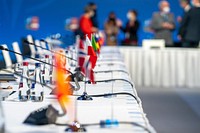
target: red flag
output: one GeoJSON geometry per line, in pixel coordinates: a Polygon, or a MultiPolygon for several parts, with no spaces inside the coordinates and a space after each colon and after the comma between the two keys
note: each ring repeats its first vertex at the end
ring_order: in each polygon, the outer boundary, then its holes
{"type": "Polygon", "coordinates": [[[86,37],[86,44],[88,48],[88,55],[90,56],[89,60],[91,64],[91,67],[93,70],[96,64],[97,58],[96,53],[95,53],[93,48],[91,42],[87,36],[86,37]]]}
{"type": "Polygon", "coordinates": [[[86,37],[86,44],[88,48],[88,53],[89,59],[86,64],[86,76],[90,79],[92,83],[95,83],[94,80],[95,82],[94,78],[94,74],[93,70],[96,64],[97,58],[96,53],[95,53],[91,43],[88,37],[86,37]]]}
{"type": "Polygon", "coordinates": [[[86,55],[87,57],[87,51],[85,46],[83,40],[80,40],[79,44],[78,45],[78,57],[77,55],[78,59],[78,65],[81,69],[81,70],[85,75],[85,68],[86,64],[85,64],[87,59],[86,55]]]}
{"type": "Polygon", "coordinates": [[[94,71],[91,69],[89,70],[88,71],[88,77],[90,80],[92,84],[96,84],[95,83],[94,71]]]}
{"type": "MultiPolygon", "coordinates": [[[[94,73],[92,67],[91,61],[88,59],[86,62],[86,67],[85,65],[86,71],[85,70],[86,74],[85,72],[86,75],[94,85],[95,81],[94,73]]],[[[89,56],[89,58],[90,58],[90,57],[89,56]]]]}

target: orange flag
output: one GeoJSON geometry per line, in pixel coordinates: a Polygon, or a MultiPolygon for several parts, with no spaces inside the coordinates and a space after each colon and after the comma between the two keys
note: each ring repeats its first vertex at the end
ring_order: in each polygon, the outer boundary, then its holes
{"type": "Polygon", "coordinates": [[[55,56],[56,66],[56,86],[57,90],[56,91],[58,102],[61,104],[62,108],[66,108],[66,105],[69,104],[70,101],[69,96],[70,95],[72,94],[72,89],[71,91],[69,81],[66,81],[66,77],[67,71],[65,70],[66,58],[65,56],[64,58],[64,56],[60,54],[56,54],[55,56]]]}

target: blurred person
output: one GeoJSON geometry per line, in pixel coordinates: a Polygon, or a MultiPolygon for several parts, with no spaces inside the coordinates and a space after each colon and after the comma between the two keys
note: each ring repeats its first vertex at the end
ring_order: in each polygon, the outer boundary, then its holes
{"type": "MultiPolygon", "coordinates": [[[[182,7],[184,11],[184,14],[188,12],[189,12],[189,11],[191,8],[190,4],[190,0],[179,0],[180,2],[181,9],[182,7]]],[[[177,21],[180,23],[182,21],[182,17],[180,16],[178,16],[177,21]]],[[[184,16],[184,15],[183,14],[183,16],[184,16]]]]}
{"type": "Polygon", "coordinates": [[[150,26],[153,31],[155,35],[155,39],[164,39],[167,47],[169,47],[173,46],[173,44],[172,33],[175,28],[175,21],[174,16],[171,12],[170,14],[170,4],[165,0],[163,0],[159,2],[159,7],[160,11],[153,14],[153,16],[151,22],[151,26],[150,26]]]}
{"type": "Polygon", "coordinates": [[[119,28],[121,24],[119,24],[119,20],[118,22],[116,16],[114,12],[111,12],[109,15],[108,19],[105,23],[104,28],[106,36],[106,44],[109,46],[116,46],[117,44],[117,36],[119,32],[119,28]]]}
{"type": "MultiPolygon", "coordinates": [[[[181,26],[182,24],[182,19],[188,15],[186,14],[190,11],[191,7],[190,4],[190,0],[180,0],[180,6],[183,8],[184,12],[183,16],[181,18],[180,15],[177,19],[177,20],[180,24],[181,26]]],[[[179,27],[178,32],[178,39],[181,40],[182,45],[182,47],[185,39],[184,32],[185,34],[185,27],[179,27]]]]}
{"type": "Polygon", "coordinates": [[[98,29],[97,28],[93,26],[91,19],[91,18],[94,14],[94,13],[93,9],[89,6],[86,6],[84,10],[84,14],[81,16],[79,24],[79,27],[82,33],[81,38],[84,38],[86,34],[87,35],[88,35],[89,38],[91,38],[91,34],[94,33],[98,32],[98,29]]]}
{"type": "Polygon", "coordinates": [[[180,5],[184,10],[184,12],[189,12],[189,11],[191,8],[190,4],[190,0],[180,0],[180,5]]]}
{"type": "Polygon", "coordinates": [[[138,20],[137,19],[137,12],[134,10],[129,10],[127,14],[128,22],[127,22],[125,27],[120,27],[120,28],[125,34],[125,39],[122,43],[125,45],[132,45],[136,46],[138,43],[138,37],[137,33],[139,28],[139,24],[140,25],[138,20]]]}
{"type": "Polygon", "coordinates": [[[195,48],[199,46],[200,36],[200,0],[192,0],[192,4],[193,6],[190,10],[185,16],[182,21],[180,27],[181,31],[180,29],[179,35],[183,42],[183,47],[186,47],[195,48]]]}
{"type": "Polygon", "coordinates": [[[94,13],[94,14],[91,18],[92,23],[94,27],[98,28],[98,24],[97,15],[97,5],[95,3],[91,2],[89,2],[88,5],[89,6],[93,9],[94,13]]]}

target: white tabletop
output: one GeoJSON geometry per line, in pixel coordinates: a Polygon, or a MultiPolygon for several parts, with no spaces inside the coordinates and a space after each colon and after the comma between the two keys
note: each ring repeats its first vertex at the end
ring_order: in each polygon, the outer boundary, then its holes
{"type": "MultiPolygon", "coordinates": [[[[86,84],[88,95],[93,95],[111,93],[127,92],[135,96],[138,100],[138,101],[132,97],[127,95],[121,95],[113,97],[108,98],[102,97],[93,97],[93,101],[77,101],[77,115],[78,121],[82,124],[98,123],[101,120],[111,119],[115,119],[119,121],[128,122],[134,122],[148,128],[151,132],[155,132],[149,123],[144,112],[143,111],[141,103],[133,83],[132,87],[130,83],[123,81],[115,81],[111,82],[103,82],[95,84],[86,84]]],[[[55,97],[56,96],[46,95],[43,102],[30,102],[32,101],[24,102],[20,102],[16,99],[12,99],[4,101],[2,103],[5,116],[6,131],[9,133],[36,133],[34,132],[43,133],[62,133],[68,126],[45,125],[47,126],[35,126],[23,124],[23,122],[30,113],[31,112],[47,105],[52,104],[57,110],[61,111],[60,107],[55,97]]],[[[103,47],[102,51],[102,55],[108,57],[105,59],[114,59],[114,61],[104,61],[98,60],[97,64],[101,64],[101,62],[104,62],[104,65],[96,67],[94,71],[120,70],[126,71],[126,68],[123,64],[123,60],[116,61],[110,54],[106,54],[110,51],[114,53],[111,55],[118,55],[115,57],[120,57],[118,48],[112,47],[103,47]],[[106,66],[106,63],[113,63],[114,65],[106,66]]],[[[86,127],[87,132],[95,133],[99,133],[124,132],[129,133],[135,132],[142,133],[146,133],[147,131],[140,127],[131,125],[119,125],[120,126],[108,128],[100,128],[100,126],[96,126],[86,127]]],[[[109,72],[105,73],[95,73],[95,80],[118,79],[125,79],[131,82],[129,74],[122,72],[114,71],[113,73],[109,72]]],[[[77,96],[70,96],[71,102],[67,109],[67,114],[62,117],[57,119],[57,122],[62,123],[71,123],[74,119],[74,107],[77,96]]],[[[84,92],[84,83],[80,82],[81,89],[73,94],[80,95],[84,92]]]]}

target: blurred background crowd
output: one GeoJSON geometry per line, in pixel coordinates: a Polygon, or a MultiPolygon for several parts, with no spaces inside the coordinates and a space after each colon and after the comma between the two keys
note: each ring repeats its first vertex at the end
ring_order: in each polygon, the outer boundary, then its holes
{"type": "Polygon", "coordinates": [[[36,37],[48,36],[57,32],[62,34],[66,44],[72,44],[74,40],[74,36],[78,34],[83,37],[86,33],[90,36],[91,33],[99,32],[106,37],[105,45],[116,46],[114,45],[133,46],[141,46],[142,39],[164,39],[166,47],[190,47],[195,48],[199,46],[200,36],[200,0],[161,0],[149,1],[145,0],[139,1],[134,1],[121,0],[117,1],[113,0],[105,1],[97,1],[93,0],[89,1],[83,1],[77,0],[76,2],[60,0],[45,0],[41,2],[40,0],[30,0],[29,2],[22,0],[1,0],[0,3],[2,6],[0,13],[0,31],[1,42],[8,44],[14,41],[18,41],[19,38],[28,34],[31,34],[36,37]]]}
{"type": "MultiPolygon", "coordinates": [[[[199,46],[200,36],[200,0],[180,0],[180,6],[183,8],[184,12],[182,16],[178,16],[176,20],[172,11],[171,13],[170,7],[170,3],[166,0],[161,0],[158,4],[158,11],[153,13],[152,17],[148,26],[148,30],[154,34],[154,39],[164,39],[166,47],[171,47],[175,46],[172,35],[174,30],[178,27],[178,32],[177,36],[180,42],[177,46],[186,47],[191,47],[195,48],[199,46]],[[179,23],[177,26],[175,21],[179,23]]],[[[104,24],[104,32],[106,39],[106,45],[115,46],[119,43],[123,45],[132,46],[138,46],[138,31],[140,26],[140,22],[137,18],[138,14],[135,9],[131,9],[126,14],[127,18],[127,22],[122,22],[113,11],[110,12],[104,24]],[[121,30],[124,34],[124,39],[120,42],[118,42],[118,35],[121,30]]],[[[74,30],[78,34],[82,36],[86,35],[86,34],[90,35],[92,33],[98,32],[97,5],[91,2],[84,7],[84,13],[76,24],[74,24],[78,26],[72,26],[71,30],[74,30]]]]}

